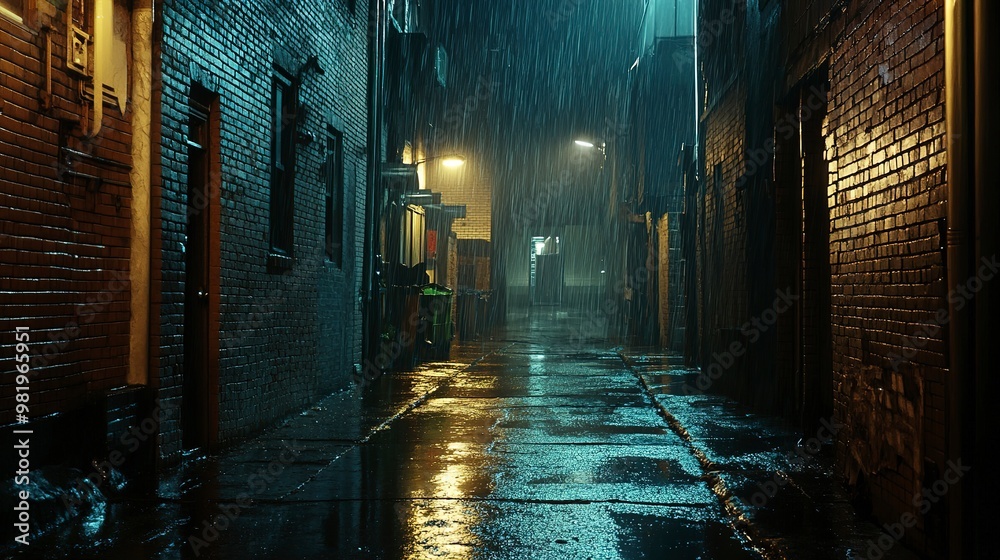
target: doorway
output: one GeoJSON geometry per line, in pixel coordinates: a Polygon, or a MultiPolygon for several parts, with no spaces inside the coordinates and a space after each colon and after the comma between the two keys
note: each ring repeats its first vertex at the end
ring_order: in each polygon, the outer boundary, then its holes
{"type": "Polygon", "coordinates": [[[798,296],[787,312],[778,316],[776,331],[775,377],[777,389],[777,404],[785,413],[798,416],[804,434],[815,434],[821,420],[830,417],[833,411],[832,314],[830,249],[829,166],[826,160],[823,130],[827,115],[828,69],[824,66],[795,86],[776,113],[774,169],[775,207],[775,288],[788,291],[798,296]]]}
{"type": "Polygon", "coordinates": [[[190,98],[187,143],[188,165],[187,188],[187,242],[185,248],[184,345],[182,441],[185,450],[206,449],[217,442],[218,408],[218,379],[219,287],[218,269],[219,253],[218,225],[219,221],[218,185],[218,127],[215,95],[195,85],[190,98]]]}
{"type": "Polygon", "coordinates": [[[531,238],[530,251],[529,285],[530,289],[530,301],[532,305],[560,305],[562,301],[564,284],[564,262],[560,237],[553,235],[545,237],[537,236],[531,238]]]}
{"type": "Polygon", "coordinates": [[[824,67],[804,82],[799,91],[800,152],[799,157],[801,167],[802,249],[799,270],[799,284],[802,304],[798,306],[798,348],[802,389],[803,414],[802,422],[805,433],[815,433],[822,419],[830,417],[833,411],[832,340],[831,313],[830,215],[828,195],[829,179],[829,165],[826,159],[823,129],[827,114],[827,72],[824,67]]]}

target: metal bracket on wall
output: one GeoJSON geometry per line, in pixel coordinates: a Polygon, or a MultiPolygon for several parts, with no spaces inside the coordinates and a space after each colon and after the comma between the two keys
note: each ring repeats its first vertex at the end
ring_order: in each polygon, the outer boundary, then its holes
{"type": "Polygon", "coordinates": [[[79,179],[85,182],[85,189],[89,192],[98,192],[104,184],[126,187],[127,188],[131,186],[128,182],[106,179],[98,176],[67,170],[62,172],[61,176],[64,181],[69,182],[73,179],[79,179]]]}
{"type": "Polygon", "coordinates": [[[113,167],[119,168],[126,172],[131,171],[132,166],[128,164],[119,162],[90,154],[64,146],[60,148],[62,159],[65,165],[72,167],[77,161],[88,160],[94,165],[113,167]]]}

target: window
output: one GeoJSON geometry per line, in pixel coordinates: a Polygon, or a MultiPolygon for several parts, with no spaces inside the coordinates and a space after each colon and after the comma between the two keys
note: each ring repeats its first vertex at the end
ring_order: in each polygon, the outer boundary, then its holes
{"type": "Polygon", "coordinates": [[[273,80],[272,99],[271,167],[269,221],[271,252],[276,256],[291,258],[293,245],[293,197],[297,92],[290,78],[280,73],[276,73],[273,80]]]}
{"type": "Polygon", "coordinates": [[[5,15],[21,23],[23,17],[25,0],[0,0],[0,14],[5,15]]]}
{"type": "Polygon", "coordinates": [[[331,126],[327,128],[326,143],[326,160],[325,227],[325,247],[327,257],[340,268],[343,262],[344,191],[343,135],[331,126]]]}

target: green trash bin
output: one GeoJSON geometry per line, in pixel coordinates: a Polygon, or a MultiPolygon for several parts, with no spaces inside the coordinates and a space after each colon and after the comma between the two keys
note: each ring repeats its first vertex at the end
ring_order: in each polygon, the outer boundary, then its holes
{"type": "Polygon", "coordinates": [[[429,356],[434,359],[448,359],[452,337],[452,304],[453,290],[441,285],[431,283],[420,288],[421,299],[420,304],[423,332],[426,343],[425,347],[429,356]]]}

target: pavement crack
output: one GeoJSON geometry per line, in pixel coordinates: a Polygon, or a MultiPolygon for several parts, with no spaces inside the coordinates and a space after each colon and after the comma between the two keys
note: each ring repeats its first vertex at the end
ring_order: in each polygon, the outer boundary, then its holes
{"type": "Polygon", "coordinates": [[[779,543],[762,535],[760,531],[740,505],[740,501],[726,484],[720,474],[722,469],[708,457],[702,449],[698,447],[687,428],[661,403],[656,399],[656,395],[640,372],[634,367],[634,363],[619,350],[617,355],[636,379],[653,406],[671,429],[687,446],[689,451],[697,460],[702,471],[701,478],[719,502],[735,533],[747,546],[751,547],[768,560],[785,560],[788,556],[779,543]]]}
{"type": "MultiPolygon", "coordinates": [[[[706,504],[695,504],[688,502],[665,502],[618,499],[602,499],[598,500],[580,499],[545,499],[468,496],[463,497],[445,496],[408,496],[392,498],[376,498],[360,497],[309,499],[261,498],[249,498],[249,502],[256,505],[304,504],[321,503],[358,503],[362,502],[375,503],[427,502],[431,501],[448,502],[467,502],[524,505],[627,505],[650,507],[702,508],[711,507],[706,504]]],[[[178,498],[160,498],[147,500],[136,500],[157,503],[188,504],[223,504],[232,503],[236,499],[216,498],[202,498],[197,500],[178,498]]]]}

